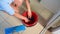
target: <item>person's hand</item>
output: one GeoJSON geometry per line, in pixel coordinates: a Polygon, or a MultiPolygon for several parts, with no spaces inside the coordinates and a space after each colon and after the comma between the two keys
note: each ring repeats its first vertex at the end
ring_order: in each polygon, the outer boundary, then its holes
{"type": "Polygon", "coordinates": [[[25,17],[25,19],[24,17],[25,22],[29,22],[29,19],[25,17]]]}
{"type": "Polygon", "coordinates": [[[31,11],[28,11],[28,18],[31,18],[32,16],[32,15],[31,11]]]}

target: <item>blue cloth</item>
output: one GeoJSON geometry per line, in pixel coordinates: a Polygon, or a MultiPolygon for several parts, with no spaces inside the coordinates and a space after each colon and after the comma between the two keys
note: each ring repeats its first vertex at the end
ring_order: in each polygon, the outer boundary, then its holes
{"type": "Polygon", "coordinates": [[[26,26],[24,25],[19,25],[21,26],[16,26],[15,29],[16,33],[17,32],[26,30],[26,26]]]}
{"type": "Polygon", "coordinates": [[[0,0],[0,10],[3,10],[9,14],[12,15],[14,14],[14,9],[9,5],[15,0],[0,0]]]}
{"type": "Polygon", "coordinates": [[[14,28],[10,27],[12,28],[6,28],[5,30],[5,34],[10,34],[14,32],[14,28]]]}
{"type": "Polygon", "coordinates": [[[26,27],[24,25],[20,25],[20,26],[11,27],[9,28],[5,28],[5,34],[12,34],[14,32],[18,32],[26,30],[26,27]]]}

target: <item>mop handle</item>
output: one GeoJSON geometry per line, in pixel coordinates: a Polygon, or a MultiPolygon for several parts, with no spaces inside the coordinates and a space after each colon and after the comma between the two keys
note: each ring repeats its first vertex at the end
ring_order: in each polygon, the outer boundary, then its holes
{"type": "Polygon", "coordinates": [[[32,14],[31,13],[30,4],[28,0],[25,0],[26,2],[27,7],[28,11],[28,18],[31,18],[32,14]]]}

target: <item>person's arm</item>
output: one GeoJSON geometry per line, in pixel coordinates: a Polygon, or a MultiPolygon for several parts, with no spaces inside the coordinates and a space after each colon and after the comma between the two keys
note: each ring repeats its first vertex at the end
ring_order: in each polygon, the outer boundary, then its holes
{"type": "Polygon", "coordinates": [[[18,18],[23,20],[27,19],[27,18],[21,15],[22,14],[14,13],[14,16],[18,18]]]}
{"type": "Polygon", "coordinates": [[[20,19],[25,20],[25,22],[26,22],[30,21],[25,17],[18,13],[19,12],[18,7],[17,7],[13,4],[11,4],[11,6],[15,11],[14,16],[20,19]]]}
{"type": "Polygon", "coordinates": [[[17,10],[16,10],[8,4],[2,3],[0,5],[2,6],[3,10],[9,14],[10,15],[12,15],[20,19],[25,20],[25,22],[28,22],[28,19],[25,17],[15,12],[15,11],[19,11],[17,10]]]}
{"type": "MultiPolygon", "coordinates": [[[[25,17],[20,14],[15,12],[14,15],[16,17],[20,19],[25,20],[25,22],[28,22],[29,21],[28,18],[25,17]]],[[[18,11],[16,8],[15,11],[18,11]]]]}
{"type": "Polygon", "coordinates": [[[32,15],[31,12],[30,4],[28,0],[25,0],[26,2],[27,7],[28,11],[28,16],[30,19],[32,15]]]}

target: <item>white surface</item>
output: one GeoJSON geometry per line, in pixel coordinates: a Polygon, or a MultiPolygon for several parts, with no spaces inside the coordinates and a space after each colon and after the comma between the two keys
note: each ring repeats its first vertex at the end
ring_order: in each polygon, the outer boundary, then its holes
{"type": "Polygon", "coordinates": [[[50,10],[54,13],[55,13],[59,10],[60,6],[60,0],[41,0],[41,2],[46,8],[50,10]]]}
{"type": "Polygon", "coordinates": [[[60,30],[58,30],[53,32],[51,33],[53,34],[60,34],[60,30]]]}

